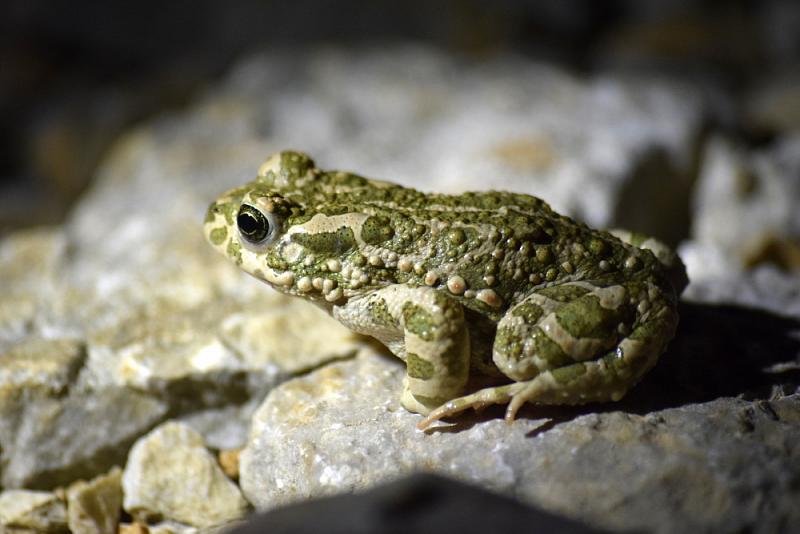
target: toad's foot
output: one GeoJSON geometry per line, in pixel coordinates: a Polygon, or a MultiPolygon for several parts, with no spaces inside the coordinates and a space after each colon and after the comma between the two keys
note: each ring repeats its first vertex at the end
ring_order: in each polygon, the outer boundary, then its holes
{"type": "MultiPolygon", "coordinates": [[[[433,423],[438,420],[456,415],[469,409],[479,410],[489,405],[511,403],[515,394],[523,384],[517,383],[502,386],[487,388],[478,391],[472,394],[451,400],[440,406],[432,411],[421,421],[417,425],[418,430],[425,430],[433,423]]],[[[512,414],[510,420],[507,412],[506,418],[509,422],[513,421],[514,415],[512,414]]]]}
{"type": "Polygon", "coordinates": [[[477,409],[493,404],[508,404],[505,416],[506,423],[513,423],[519,409],[526,403],[577,405],[592,402],[617,401],[624,396],[633,377],[638,376],[651,364],[647,359],[637,357],[637,351],[645,350],[649,353],[657,353],[639,341],[625,340],[620,347],[609,352],[598,361],[581,362],[541,373],[531,380],[483,389],[472,394],[451,400],[432,411],[416,427],[424,431],[435,421],[458,414],[470,408],[477,409]],[[629,357],[626,357],[624,348],[628,351],[629,357]]]}

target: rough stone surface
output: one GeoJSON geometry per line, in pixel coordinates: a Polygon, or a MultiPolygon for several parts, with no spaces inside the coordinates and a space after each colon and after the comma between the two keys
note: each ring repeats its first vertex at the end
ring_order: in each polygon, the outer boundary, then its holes
{"type": "Polygon", "coordinates": [[[131,450],[123,477],[124,509],[134,517],[141,520],[159,517],[198,527],[209,527],[240,518],[246,513],[248,506],[236,485],[226,477],[213,455],[207,450],[201,436],[185,424],[177,422],[167,422],[139,440],[131,450]]]}
{"type": "Polygon", "coordinates": [[[85,358],[84,348],[79,340],[69,339],[25,338],[13,344],[10,344],[2,354],[3,365],[0,369],[0,398],[5,399],[17,398],[23,395],[32,396],[52,394],[56,395],[65,391],[74,380],[85,358]]]}
{"type": "Polygon", "coordinates": [[[79,478],[88,478],[123,463],[129,447],[138,436],[147,431],[165,417],[166,405],[156,399],[137,392],[111,388],[87,393],[75,392],[64,398],[48,398],[31,401],[24,397],[0,404],[0,415],[4,421],[14,421],[6,427],[10,431],[1,435],[4,465],[1,482],[7,487],[49,488],[68,483],[79,478]]]}
{"type": "Polygon", "coordinates": [[[800,475],[800,408],[797,395],[761,404],[743,400],[720,399],[700,404],[648,411],[642,416],[630,407],[609,406],[604,410],[530,409],[512,425],[505,424],[495,409],[420,433],[414,427],[421,417],[404,411],[397,401],[403,373],[402,365],[379,355],[365,353],[355,360],[330,365],[305,377],[295,379],[274,390],[254,417],[251,440],[241,457],[241,485],[247,498],[259,508],[270,508],[298,500],[345,491],[363,490],[374,484],[418,470],[430,470],[515,496],[524,501],[606,528],[651,530],[667,532],[708,528],[727,532],[755,524],[767,506],[772,523],[759,525],[766,532],[789,521],[800,525],[796,502],[800,496],[794,482],[800,475]]]}
{"type": "Polygon", "coordinates": [[[0,493],[0,532],[16,532],[67,532],[67,525],[66,507],[63,500],[55,494],[50,492],[19,490],[8,490],[0,493]]]}
{"type": "Polygon", "coordinates": [[[115,467],[108,473],[87,482],[79,481],[69,486],[66,490],[68,526],[71,532],[83,534],[117,534],[122,502],[121,470],[115,467]]]}

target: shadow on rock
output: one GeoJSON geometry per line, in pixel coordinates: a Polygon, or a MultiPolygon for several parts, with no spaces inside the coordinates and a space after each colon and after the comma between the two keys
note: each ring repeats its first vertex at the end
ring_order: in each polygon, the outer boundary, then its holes
{"type": "Polygon", "coordinates": [[[764,310],[730,305],[680,303],[680,324],[675,338],[656,366],[625,399],[621,408],[637,413],[679,406],[690,403],[706,402],[722,397],[742,397],[750,399],[767,399],[776,395],[794,393],[800,385],[800,320],[781,316],[764,310]]]}
{"type": "MultiPolygon", "coordinates": [[[[617,411],[640,415],[690,404],[707,402],[723,397],[741,397],[753,400],[763,400],[797,391],[800,386],[800,320],[775,314],[764,310],[731,305],[681,303],[679,312],[681,320],[677,334],[657,364],[625,398],[618,402],[572,406],[527,405],[520,410],[517,418],[542,419],[543,423],[527,435],[534,437],[581,415],[617,411]]],[[[505,406],[492,406],[478,412],[468,411],[448,421],[452,425],[432,427],[429,432],[461,432],[483,421],[504,417],[505,406]]]]}

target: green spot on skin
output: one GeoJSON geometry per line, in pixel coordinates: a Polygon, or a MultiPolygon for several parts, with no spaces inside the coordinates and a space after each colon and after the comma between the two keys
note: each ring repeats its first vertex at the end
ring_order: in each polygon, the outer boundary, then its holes
{"type": "Polygon", "coordinates": [[[558,285],[538,290],[537,293],[556,301],[564,303],[569,302],[590,292],[590,290],[576,285],[558,285]]]}
{"type": "Polygon", "coordinates": [[[560,367],[572,361],[573,361],[561,348],[558,344],[549,338],[540,327],[534,328],[531,336],[533,353],[547,361],[549,368],[553,368],[560,367]]]}
{"type": "Polygon", "coordinates": [[[543,314],[543,311],[541,307],[531,302],[525,302],[513,308],[512,315],[514,316],[521,317],[526,324],[533,325],[540,319],[543,314]]]}
{"type": "Polygon", "coordinates": [[[375,323],[384,326],[393,326],[395,322],[389,311],[388,307],[384,299],[380,298],[370,300],[368,307],[370,315],[375,323]]]}
{"type": "Polygon", "coordinates": [[[597,238],[591,238],[588,244],[588,247],[592,254],[598,256],[602,256],[606,254],[610,249],[604,240],[597,238]]]}
{"type": "Polygon", "coordinates": [[[573,381],[577,378],[586,373],[586,368],[585,364],[579,362],[568,366],[555,369],[551,371],[552,374],[556,381],[563,385],[573,381]]]}
{"type": "Polygon", "coordinates": [[[212,230],[209,234],[209,239],[212,244],[216,246],[220,245],[224,242],[227,237],[227,227],[219,227],[212,230]]]}
{"type": "Polygon", "coordinates": [[[228,244],[226,252],[237,264],[241,264],[242,260],[241,255],[241,245],[237,242],[231,239],[228,244]]]}
{"type": "Polygon", "coordinates": [[[292,151],[283,151],[281,154],[280,171],[283,176],[292,179],[296,179],[305,175],[309,169],[314,168],[314,162],[304,153],[292,151]]]}
{"type": "Polygon", "coordinates": [[[204,223],[208,224],[212,222],[216,219],[216,215],[217,211],[216,206],[217,206],[216,202],[211,203],[206,212],[204,223]]]}
{"type": "Polygon", "coordinates": [[[639,247],[646,241],[651,238],[649,236],[641,233],[635,232],[630,232],[628,239],[629,243],[634,246],[639,247]]]}
{"type": "Polygon", "coordinates": [[[404,319],[404,325],[407,330],[425,341],[432,341],[435,335],[436,329],[433,318],[425,309],[409,302],[404,305],[402,310],[404,319]]]}
{"type": "Polygon", "coordinates": [[[656,310],[651,310],[651,318],[638,324],[634,329],[629,336],[629,339],[646,341],[653,339],[658,339],[666,335],[676,327],[670,315],[658,315],[656,310]]]}
{"type": "Polygon", "coordinates": [[[433,363],[423,359],[414,353],[408,353],[407,358],[407,373],[409,377],[418,379],[427,380],[433,377],[435,369],[433,363]]]}
{"type": "Polygon", "coordinates": [[[466,240],[466,236],[463,230],[459,228],[456,228],[449,231],[447,235],[448,239],[452,245],[458,245],[462,244],[466,240]]]}
{"type": "Polygon", "coordinates": [[[364,187],[369,184],[369,180],[363,177],[350,173],[335,173],[333,181],[338,184],[345,185],[354,188],[364,187]]]}
{"type": "Polygon", "coordinates": [[[623,318],[623,308],[612,310],[601,307],[598,297],[592,295],[586,295],[564,305],[556,311],[556,317],[560,325],[572,335],[577,338],[584,338],[605,339],[616,332],[616,328],[623,318]]]}
{"type": "Polygon", "coordinates": [[[218,204],[217,209],[224,215],[226,222],[231,227],[234,223],[235,216],[238,211],[238,207],[232,203],[226,203],[222,204],[218,204]]]}
{"type": "Polygon", "coordinates": [[[536,258],[541,264],[546,265],[552,262],[554,258],[552,252],[549,247],[545,246],[536,247],[535,254],[536,258]]]}
{"type": "Polygon", "coordinates": [[[461,345],[457,343],[449,343],[446,350],[440,354],[441,361],[447,372],[447,376],[451,378],[464,377],[464,383],[469,373],[469,358],[462,358],[463,350],[461,345]]]}
{"type": "Polygon", "coordinates": [[[387,241],[393,237],[394,231],[388,218],[375,216],[369,216],[364,222],[361,229],[361,237],[367,244],[376,245],[387,241]]]}
{"type": "Polygon", "coordinates": [[[524,339],[522,336],[518,335],[515,329],[508,327],[498,328],[495,340],[495,349],[508,358],[515,361],[519,361],[523,357],[524,339]]]}
{"type": "Polygon", "coordinates": [[[314,254],[337,257],[355,249],[357,245],[355,239],[353,231],[350,227],[343,226],[334,232],[312,233],[295,233],[291,235],[292,241],[300,244],[310,252],[314,254]]]}

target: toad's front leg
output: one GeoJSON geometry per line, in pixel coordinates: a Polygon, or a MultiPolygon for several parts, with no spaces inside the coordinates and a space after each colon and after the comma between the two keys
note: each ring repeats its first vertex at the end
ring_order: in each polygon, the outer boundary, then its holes
{"type": "Polygon", "coordinates": [[[363,297],[350,299],[345,305],[334,307],[333,316],[352,330],[375,337],[386,345],[396,355],[406,361],[407,367],[401,401],[406,410],[425,415],[445,402],[462,394],[469,376],[470,344],[461,305],[444,294],[429,287],[397,284],[376,290],[363,297]]]}

